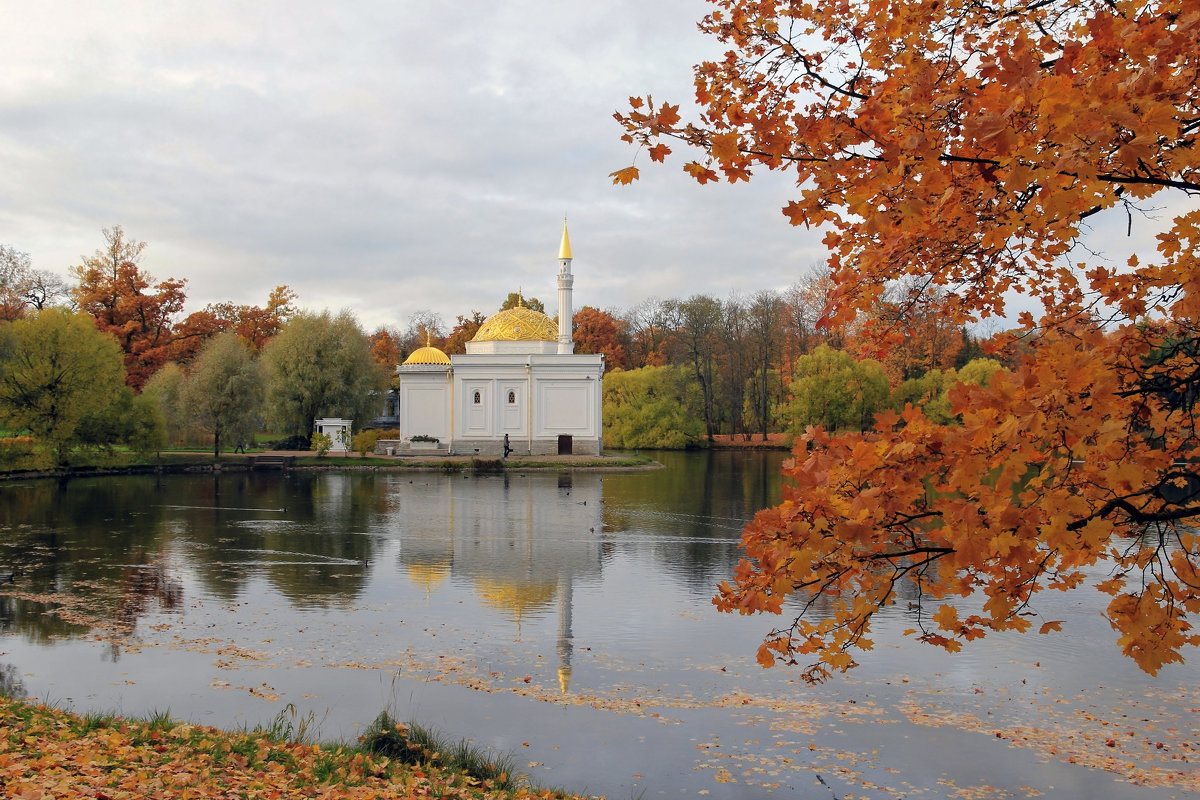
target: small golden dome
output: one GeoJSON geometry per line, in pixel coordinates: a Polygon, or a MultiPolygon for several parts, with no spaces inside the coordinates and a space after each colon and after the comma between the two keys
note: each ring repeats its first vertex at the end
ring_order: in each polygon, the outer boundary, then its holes
{"type": "Polygon", "coordinates": [[[405,365],[450,365],[451,362],[448,356],[438,348],[427,345],[414,351],[404,362],[405,365]]]}
{"type": "Polygon", "coordinates": [[[521,305],[494,314],[485,321],[471,341],[477,342],[496,341],[546,341],[555,342],[558,338],[558,327],[555,321],[545,314],[521,305]]]}
{"type": "Polygon", "coordinates": [[[445,580],[451,573],[450,566],[442,564],[412,564],[407,566],[409,579],[425,588],[427,595],[431,593],[433,588],[445,580]]]}

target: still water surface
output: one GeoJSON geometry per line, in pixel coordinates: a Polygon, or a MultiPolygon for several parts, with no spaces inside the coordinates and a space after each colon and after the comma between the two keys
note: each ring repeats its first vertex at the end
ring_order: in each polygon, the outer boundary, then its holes
{"type": "Polygon", "coordinates": [[[718,615],[709,600],[737,561],[739,531],[758,509],[779,500],[781,453],[662,453],[665,469],[646,472],[475,476],[388,472],[151,476],[30,482],[0,486],[0,573],[21,569],[14,582],[0,586],[0,681],[11,691],[72,708],[140,715],[163,710],[178,718],[230,728],[310,716],[322,739],[350,739],[382,709],[508,754],[539,784],[620,797],[963,798],[1174,798],[1200,795],[1200,671],[1192,664],[1173,666],[1151,679],[1118,655],[1097,594],[1089,589],[1045,598],[1038,609],[1046,619],[1066,619],[1063,634],[989,638],[952,657],[902,637],[913,620],[904,600],[880,619],[862,667],[820,688],[805,687],[792,670],[757,668],[753,651],[773,620],[718,615]]]}

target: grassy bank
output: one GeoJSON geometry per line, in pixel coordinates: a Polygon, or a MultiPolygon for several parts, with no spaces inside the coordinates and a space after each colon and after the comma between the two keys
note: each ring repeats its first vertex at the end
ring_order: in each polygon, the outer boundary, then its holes
{"type": "Polygon", "coordinates": [[[573,798],[556,791],[533,789],[511,774],[511,759],[497,758],[463,743],[445,742],[419,728],[397,724],[385,713],[355,745],[319,745],[293,739],[299,731],[282,716],[269,729],[235,733],[175,721],[162,713],[143,721],[107,715],[78,715],[36,703],[0,697],[0,786],[8,797],[77,797],[113,800],[152,797],[223,798],[336,798],[340,800],[431,797],[494,800],[573,798]]]}

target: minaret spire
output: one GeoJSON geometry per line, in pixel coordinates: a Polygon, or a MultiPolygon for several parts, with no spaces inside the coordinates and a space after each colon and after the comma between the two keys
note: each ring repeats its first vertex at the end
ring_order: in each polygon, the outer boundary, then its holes
{"type": "Polygon", "coordinates": [[[573,339],[573,316],[572,297],[573,277],[571,270],[572,254],[568,234],[566,217],[564,217],[563,229],[558,259],[560,266],[557,280],[558,292],[558,354],[572,354],[574,346],[573,339]]]}

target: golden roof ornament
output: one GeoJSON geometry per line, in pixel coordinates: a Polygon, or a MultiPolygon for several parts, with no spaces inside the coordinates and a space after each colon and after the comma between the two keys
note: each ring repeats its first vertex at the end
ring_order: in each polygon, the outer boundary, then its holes
{"type": "Polygon", "coordinates": [[[571,249],[568,235],[566,218],[564,217],[562,237],[560,245],[559,260],[572,259],[571,249]]]}

